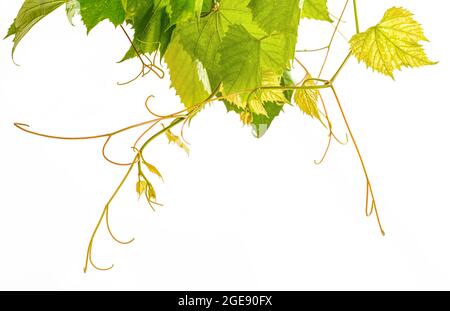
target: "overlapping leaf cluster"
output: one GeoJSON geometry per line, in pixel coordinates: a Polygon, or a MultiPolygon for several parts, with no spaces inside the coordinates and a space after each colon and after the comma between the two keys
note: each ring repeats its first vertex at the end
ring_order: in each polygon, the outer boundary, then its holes
{"type": "MultiPolygon", "coordinates": [[[[291,102],[292,92],[286,92],[280,87],[294,84],[288,75],[295,55],[300,17],[332,23],[326,0],[89,0],[26,0],[6,35],[14,37],[13,54],[18,44],[32,27],[44,17],[59,7],[65,5],[69,21],[79,12],[89,34],[101,21],[108,20],[116,26],[128,24],[134,30],[132,47],[124,54],[123,61],[141,54],[159,53],[169,69],[172,85],[187,108],[197,107],[214,92],[221,98],[228,110],[240,113],[243,123],[253,125],[255,135],[260,137],[286,104],[291,102]]],[[[364,32],[355,35],[350,41],[350,50],[355,57],[375,70],[392,77],[394,70],[404,67],[415,67],[431,64],[419,42],[426,40],[421,27],[412,17],[410,12],[400,7],[388,10],[380,23],[364,32]]],[[[304,113],[316,118],[321,118],[317,108],[318,90],[297,90],[292,98],[304,113]]],[[[306,79],[306,84],[314,85],[313,81],[306,79]]]]}
{"type": "MultiPolygon", "coordinates": [[[[280,86],[285,84],[288,74],[294,56],[300,17],[330,21],[326,0],[223,0],[217,1],[207,0],[33,0],[26,0],[9,31],[8,36],[14,35],[14,49],[28,31],[44,17],[62,5],[66,5],[67,14],[70,19],[79,12],[89,34],[101,21],[108,20],[115,25],[128,24],[134,29],[133,44],[141,54],[158,52],[169,68],[172,84],[184,104],[188,107],[197,105],[207,98],[215,89],[223,96],[228,109],[248,115],[247,121],[254,125],[255,133],[259,136],[281,110],[283,105],[290,102],[289,93],[278,90],[253,91],[262,86],[280,86]]],[[[136,50],[130,47],[122,59],[126,60],[136,56],[136,50]]]]}

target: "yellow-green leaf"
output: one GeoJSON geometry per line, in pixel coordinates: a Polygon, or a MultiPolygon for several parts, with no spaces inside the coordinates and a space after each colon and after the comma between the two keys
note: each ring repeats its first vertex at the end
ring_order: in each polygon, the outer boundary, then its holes
{"type": "Polygon", "coordinates": [[[301,15],[302,18],[306,18],[325,21],[332,22],[332,20],[330,17],[327,4],[327,0],[304,0],[299,2],[302,8],[301,15]]]}
{"type": "Polygon", "coordinates": [[[137,192],[139,197],[146,191],[147,187],[147,182],[144,180],[139,180],[136,184],[136,192],[137,192]]]}
{"type": "Polygon", "coordinates": [[[150,172],[156,175],[162,179],[163,179],[162,175],[161,174],[157,168],[151,164],[145,161],[143,162],[144,164],[150,172]]]}
{"type": "MultiPolygon", "coordinates": [[[[294,94],[294,101],[304,113],[314,118],[320,119],[320,116],[317,104],[319,96],[319,91],[316,89],[297,89],[294,94]]],[[[314,86],[315,84],[313,80],[310,80],[312,76],[307,75],[304,82],[302,86],[314,86]]]]}
{"type": "Polygon", "coordinates": [[[180,98],[184,105],[188,108],[199,104],[203,101],[210,95],[211,91],[208,75],[202,64],[197,60],[192,58],[190,54],[185,51],[179,40],[179,36],[175,36],[169,45],[165,55],[165,60],[170,72],[171,86],[175,88],[177,94],[180,98]]]}
{"type": "Polygon", "coordinates": [[[173,143],[180,147],[181,148],[182,148],[188,155],[190,151],[187,145],[176,135],[171,132],[168,128],[165,132],[167,138],[169,142],[169,143],[173,143]]]}
{"type": "MultiPolygon", "coordinates": [[[[285,94],[283,89],[265,89],[267,90],[262,90],[260,96],[262,101],[267,102],[265,101],[269,101],[281,103],[286,103],[287,101],[285,94]]],[[[264,72],[262,78],[262,86],[265,87],[273,86],[275,87],[280,86],[280,84],[281,76],[273,72],[269,71],[268,72],[264,72]]]]}
{"type": "MultiPolygon", "coordinates": [[[[267,116],[267,112],[265,108],[265,102],[272,102],[276,103],[283,104],[288,102],[284,93],[283,89],[264,89],[257,92],[253,93],[252,97],[248,99],[248,107],[251,112],[262,115],[267,116]]],[[[276,87],[281,85],[280,84],[281,77],[275,73],[271,71],[267,71],[262,74],[261,86],[265,87],[272,86],[276,87]]],[[[246,92],[243,96],[237,94],[233,94],[223,97],[228,101],[238,107],[243,109],[247,109],[247,102],[246,102],[248,94],[246,92]]],[[[223,92],[223,88],[221,91],[223,92]]]]}
{"type": "Polygon", "coordinates": [[[149,183],[147,183],[146,192],[146,197],[148,202],[151,203],[152,200],[156,200],[156,193],[153,186],[149,183]]]}
{"type": "Polygon", "coordinates": [[[403,67],[417,67],[436,64],[429,60],[422,46],[419,42],[424,41],[428,41],[420,24],[413,19],[413,14],[406,9],[394,7],[388,10],[380,22],[366,31],[355,35],[350,41],[351,49],[351,53],[357,58],[359,62],[363,61],[366,65],[376,71],[393,78],[393,74],[395,70],[399,70],[403,67]]]}

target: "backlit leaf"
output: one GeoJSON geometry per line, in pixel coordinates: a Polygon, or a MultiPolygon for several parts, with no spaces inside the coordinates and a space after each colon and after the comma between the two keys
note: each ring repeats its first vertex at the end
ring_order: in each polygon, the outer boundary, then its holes
{"type": "Polygon", "coordinates": [[[300,4],[301,3],[303,2],[303,6],[301,14],[302,18],[306,18],[325,21],[332,22],[332,20],[330,17],[327,5],[327,0],[300,0],[300,4]]]}
{"type": "Polygon", "coordinates": [[[281,76],[282,72],[289,67],[289,57],[285,50],[280,48],[285,42],[283,37],[278,34],[266,35],[258,38],[249,33],[242,25],[232,25],[223,40],[221,47],[221,75],[223,78],[223,87],[224,95],[229,95],[239,93],[245,105],[249,95],[256,96],[261,100],[261,92],[250,92],[254,89],[263,86],[263,74],[269,71],[276,76],[281,76]]]}
{"type": "Polygon", "coordinates": [[[419,42],[424,41],[428,41],[424,34],[421,25],[413,19],[413,15],[406,9],[394,7],[388,10],[380,22],[366,31],[355,35],[350,41],[351,49],[352,54],[357,58],[359,62],[363,61],[366,65],[376,71],[393,78],[394,71],[406,67],[418,67],[426,65],[436,64],[429,60],[422,46],[419,42]]]}
{"type": "Polygon", "coordinates": [[[260,27],[268,33],[276,32],[291,33],[296,36],[299,22],[300,13],[299,0],[280,0],[276,1],[270,0],[251,0],[248,6],[252,9],[253,17],[260,27]]]}
{"type": "Polygon", "coordinates": [[[211,94],[211,90],[207,73],[202,64],[198,60],[194,60],[184,49],[177,37],[170,44],[165,55],[165,61],[169,69],[171,82],[181,100],[186,107],[190,107],[206,99],[211,94]]]}
{"type": "MultiPolygon", "coordinates": [[[[239,94],[232,94],[224,97],[226,100],[238,107],[243,109],[247,108],[247,103],[250,111],[256,114],[267,115],[265,108],[265,103],[269,102],[281,104],[288,102],[288,101],[283,90],[273,88],[275,89],[265,89],[261,90],[256,94],[247,100],[246,93],[243,97],[239,94]]],[[[264,72],[262,76],[261,87],[280,87],[280,77],[272,72],[264,72]]],[[[221,89],[221,90],[223,94],[223,89],[221,89]]]]}
{"type": "MultiPolygon", "coordinates": [[[[299,89],[294,92],[294,101],[301,110],[306,114],[314,118],[320,119],[319,111],[317,106],[319,95],[319,91],[316,89],[299,89]]],[[[307,86],[312,86],[317,85],[311,80],[311,76],[307,75],[306,79],[302,86],[309,87],[307,86]]]]}
{"type": "Polygon", "coordinates": [[[203,0],[170,0],[168,8],[170,15],[171,24],[174,25],[183,22],[188,21],[188,20],[200,15],[203,5],[203,0]]]}
{"type": "Polygon", "coordinates": [[[222,40],[231,25],[235,24],[244,25],[248,29],[252,29],[256,27],[253,21],[251,10],[247,7],[249,0],[222,0],[219,5],[215,6],[210,13],[198,20],[193,20],[189,22],[178,25],[176,31],[180,37],[185,50],[202,63],[208,72],[212,88],[217,87],[221,80],[220,69],[220,53],[222,40]]]}

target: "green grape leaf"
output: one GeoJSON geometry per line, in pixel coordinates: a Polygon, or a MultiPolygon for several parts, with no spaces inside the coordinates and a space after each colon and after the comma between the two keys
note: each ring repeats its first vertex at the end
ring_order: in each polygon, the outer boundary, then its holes
{"type": "Polygon", "coordinates": [[[164,58],[170,72],[170,77],[172,84],[181,100],[187,108],[199,103],[206,99],[211,94],[211,89],[207,73],[201,62],[192,58],[190,54],[186,52],[180,42],[178,37],[175,37],[169,45],[164,58]]]}
{"type": "Polygon", "coordinates": [[[115,26],[117,26],[123,23],[125,19],[125,11],[122,4],[122,0],[78,0],[80,5],[80,12],[83,21],[87,28],[88,33],[98,24],[102,21],[106,19],[110,20],[115,26]]]}
{"type": "MultiPolygon", "coordinates": [[[[283,35],[278,34],[266,35],[260,38],[256,38],[251,34],[241,25],[232,25],[224,37],[221,47],[221,74],[223,78],[223,90],[225,95],[240,93],[242,98],[246,103],[248,96],[256,95],[261,101],[261,91],[251,93],[251,91],[263,85],[263,74],[268,71],[280,77],[284,70],[289,67],[289,56],[283,47],[285,43],[283,35]]],[[[256,100],[252,97],[251,100],[256,100]]]]}
{"type": "Polygon", "coordinates": [[[214,0],[203,0],[202,8],[202,12],[209,13],[211,10],[213,6],[214,2],[214,0]]]}
{"type": "Polygon", "coordinates": [[[251,10],[247,7],[249,0],[235,1],[237,0],[222,0],[219,5],[214,6],[211,12],[198,20],[193,20],[189,22],[177,25],[177,32],[181,38],[181,42],[187,51],[195,58],[201,61],[205,68],[207,69],[212,86],[215,87],[219,84],[221,80],[219,66],[221,42],[230,25],[235,24],[245,25],[251,29],[253,23],[251,10]]]}
{"type": "Polygon", "coordinates": [[[136,15],[137,15],[148,7],[148,5],[153,4],[153,1],[130,0],[129,0],[121,0],[125,13],[125,20],[128,22],[133,23],[135,19],[136,15]]]}
{"type": "Polygon", "coordinates": [[[406,9],[394,7],[388,10],[380,22],[376,25],[361,33],[354,35],[350,41],[351,49],[351,53],[356,57],[359,62],[363,62],[375,71],[394,78],[393,74],[395,70],[399,70],[403,67],[417,67],[434,64],[436,63],[429,60],[422,46],[419,41],[428,41],[420,24],[413,19],[413,14],[406,9]]]}
{"type": "Polygon", "coordinates": [[[225,95],[237,93],[244,91],[248,92],[262,85],[261,52],[261,41],[254,37],[241,25],[233,25],[224,38],[221,48],[221,65],[223,81],[223,87],[225,95]]]}
{"type": "MultiPolygon", "coordinates": [[[[303,0],[303,6],[301,14],[302,18],[306,18],[324,21],[331,22],[332,22],[332,20],[329,13],[327,4],[327,0],[303,0]]],[[[302,2],[302,0],[299,1],[302,2]]]]}
{"type": "MultiPolygon", "coordinates": [[[[306,114],[312,117],[320,120],[320,116],[317,104],[319,96],[319,91],[316,89],[297,89],[294,93],[293,98],[294,96],[294,101],[301,110],[306,114]]],[[[312,80],[310,75],[306,75],[305,81],[301,86],[313,86],[317,84],[312,80]]]]}
{"type": "Polygon", "coordinates": [[[17,16],[12,24],[9,29],[7,34],[5,38],[9,37],[14,35],[12,54],[13,55],[19,43],[30,30],[36,24],[45,17],[59,7],[66,3],[66,0],[48,0],[44,1],[40,0],[26,0],[23,4],[19,11],[17,16]]]}
{"type": "MultiPolygon", "coordinates": [[[[132,24],[135,31],[133,43],[140,53],[152,53],[158,50],[159,47],[161,57],[163,57],[172,37],[173,27],[170,27],[170,18],[166,10],[168,0],[161,0],[155,6],[152,1],[139,1],[136,8],[136,13],[130,21],[132,24]]],[[[123,61],[137,56],[134,49],[131,46],[121,61],[123,61]]]]}
{"type": "Polygon", "coordinates": [[[296,37],[300,14],[299,0],[280,0],[276,1],[270,0],[250,0],[249,7],[252,11],[254,20],[258,23],[259,26],[269,34],[274,32],[293,33],[296,37]]]}
{"type": "Polygon", "coordinates": [[[290,53],[286,53],[292,60],[295,56],[295,51],[298,35],[298,29],[300,17],[300,13],[299,0],[280,0],[276,1],[270,0],[251,0],[248,7],[252,9],[253,19],[266,33],[271,34],[276,32],[284,36],[285,44],[284,49],[290,53]]]}
{"type": "Polygon", "coordinates": [[[170,15],[171,25],[174,25],[183,22],[187,21],[192,18],[199,16],[202,11],[203,4],[203,0],[170,0],[168,8],[169,12],[170,10],[170,15]]]}

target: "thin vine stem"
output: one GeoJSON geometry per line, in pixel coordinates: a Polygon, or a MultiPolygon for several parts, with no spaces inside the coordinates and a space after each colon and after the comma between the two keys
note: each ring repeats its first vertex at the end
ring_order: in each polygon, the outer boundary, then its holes
{"type": "Polygon", "coordinates": [[[98,266],[93,262],[92,255],[92,248],[95,237],[102,222],[105,216],[108,212],[110,204],[113,200],[124,184],[131,172],[137,160],[138,160],[138,156],[136,156],[135,159],[128,169],[125,175],[119,184],[106,204],[96,225],[90,239],[87,250],[86,255],[85,264],[83,270],[86,274],[88,267],[89,262],[95,269],[103,271],[112,269],[114,266],[113,264],[106,268],[102,268],[98,266]]]}
{"type": "MultiPolygon", "coordinates": [[[[124,242],[118,239],[112,232],[109,222],[109,209],[110,205],[128,178],[135,164],[137,163],[139,172],[142,172],[141,162],[147,163],[143,154],[147,146],[155,139],[162,134],[189,118],[191,112],[190,112],[183,116],[178,116],[178,113],[167,116],[160,116],[160,119],[171,117],[175,118],[170,124],[159,131],[152,136],[137,150],[135,147],[139,140],[152,128],[160,121],[158,121],[153,124],[141,135],[132,148],[138,151],[137,154],[131,163],[125,175],[105,206],[91,236],[87,249],[85,265],[83,269],[86,273],[89,262],[95,269],[103,271],[111,269],[114,265],[106,268],[102,268],[95,264],[92,258],[92,251],[93,243],[99,228],[104,218],[105,220],[107,229],[113,240],[121,244],[128,244],[134,241],[134,238],[124,242]]],[[[214,97],[220,88],[218,86],[214,91],[204,102],[214,97]]],[[[147,198],[151,208],[155,211],[155,209],[152,204],[162,205],[147,198]]],[[[139,175],[145,180],[147,184],[151,184],[144,173],[139,175]]],[[[146,108],[152,113],[148,106],[147,100],[146,103],[146,108]]],[[[108,140],[112,136],[107,136],[108,140]]]]}
{"type": "Polygon", "coordinates": [[[356,33],[360,33],[359,19],[358,15],[357,2],[356,0],[353,0],[354,16],[355,23],[356,33]]]}
{"type": "Polygon", "coordinates": [[[30,130],[28,124],[20,123],[17,122],[13,124],[18,128],[23,131],[34,135],[52,139],[65,140],[88,140],[104,138],[111,137],[126,131],[149,124],[156,121],[157,119],[150,120],[131,125],[112,132],[96,135],[72,137],[66,136],[59,136],[46,134],[30,130]]]}
{"type": "Polygon", "coordinates": [[[336,80],[338,76],[341,72],[350,58],[351,57],[351,53],[349,52],[341,64],[338,69],[335,73],[330,80],[330,82],[331,84],[336,81],[336,80]]]}
{"type": "Polygon", "coordinates": [[[296,52],[303,53],[319,52],[325,50],[329,48],[328,46],[324,46],[324,47],[313,49],[306,49],[296,50],[296,52]]]}
{"type": "Polygon", "coordinates": [[[327,51],[323,62],[320,70],[318,76],[320,78],[326,65],[331,49],[335,36],[337,32],[342,19],[348,5],[349,1],[350,0],[346,0],[344,7],[340,15],[337,23],[335,27],[328,45],[327,51]]]}
{"type": "MultiPolygon", "coordinates": [[[[125,242],[121,241],[115,237],[111,230],[109,223],[109,209],[110,205],[128,178],[135,164],[137,163],[140,169],[141,162],[139,161],[141,157],[144,162],[143,156],[143,152],[150,142],[151,142],[156,138],[181,122],[186,118],[184,117],[177,117],[171,124],[159,131],[146,141],[139,150],[133,161],[129,167],[125,175],[122,179],[120,183],[111,196],[105,206],[91,236],[88,246],[87,250],[86,255],[85,265],[83,269],[86,273],[89,262],[95,269],[104,271],[113,268],[114,264],[106,268],[102,268],[95,264],[92,259],[92,249],[93,243],[99,228],[104,218],[106,221],[106,225],[109,233],[113,239],[117,242],[121,244],[128,244],[134,241],[134,238],[130,240],[125,242]]],[[[145,176],[143,175],[147,182],[149,182],[145,176]]]]}
{"type": "Polygon", "coordinates": [[[350,127],[349,123],[342,107],[341,103],[334,86],[331,86],[331,89],[335,98],[343,119],[347,129],[356,151],[364,173],[366,181],[366,216],[370,216],[371,212],[368,212],[368,200],[370,195],[372,201],[371,208],[372,211],[375,212],[376,217],[381,234],[384,236],[385,232],[381,223],[378,210],[376,205],[376,201],[374,195],[371,182],[368,174],[367,169],[360,150],[352,131],[350,127]]]}

